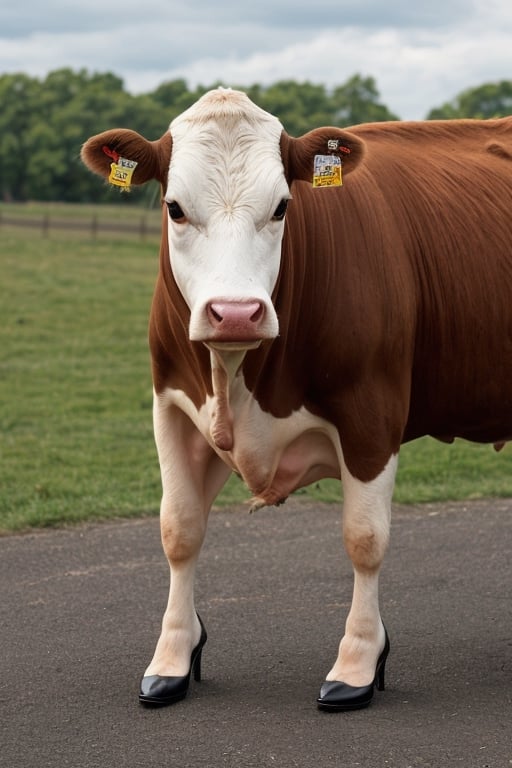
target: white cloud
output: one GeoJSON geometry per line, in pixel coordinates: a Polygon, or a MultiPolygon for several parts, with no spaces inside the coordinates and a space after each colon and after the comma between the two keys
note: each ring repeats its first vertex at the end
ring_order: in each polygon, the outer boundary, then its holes
{"type": "Polygon", "coordinates": [[[183,77],[193,86],[197,84],[207,85],[219,79],[229,85],[269,84],[282,79],[307,80],[333,86],[343,83],[355,73],[374,77],[381,95],[381,100],[389,109],[405,119],[422,119],[430,109],[450,100],[463,90],[485,82],[512,77],[512,53],[509,36],[505,33],[488,35],[481,31],[473,38],[458,38],[447,32],[417,32],[413,34],[396,29],[385,29],[372,33],[356,28],[321,33],[311,40],[290,45],[277,52],[258,52],[245,57],[201,58],[189,65],[170,69],[164,73],[156,71],[127,73],[126,82],[136,93],[151,89],[150,81],[183,77]]]}
{"type": "Polygon", "coordinates": [[[269,84],[282,79],[306,80],[331,86],[342,84],[355,73],[374,77],[383,103],[405,120],[423,118],[430,109],[454,98],[460,91],[490,81],[512,78],[512,3],[508,0],[436,0],[416,5],[407,0],[319,0],[314,4],[303,5],[295,0],[265,0],[240,7],[238,0],[221,0],[214,4],[207,0],[177,5],[166,0],[146,0],[141,4],[128,4],[120,0],[90,0],[87,4],[48,0],[43,7],[39,2],[0,8],[0,72],[21,71],[41,77],[60,67],[115,72],[133,92],[148,92],[166,80],[183,77],[191,87],[200,84],[207,86],[219,80],[232,85],[269,84]]]}

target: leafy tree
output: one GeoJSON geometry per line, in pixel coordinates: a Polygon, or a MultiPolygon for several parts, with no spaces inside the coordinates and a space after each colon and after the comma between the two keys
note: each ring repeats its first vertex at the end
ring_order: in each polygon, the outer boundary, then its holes
{"type": "Polygon", "coordinates": [[[431,110],[426,119],[478,118],[489,118],[507,116],[512,114],[512,81],[504,80],[496,83],[487,83],[477,87],[463,91],[452,101],[431,110]]]}
{"type": "Polygon", "coordinates": [[[120,100],[132,99],[123,91],[122,81],[113,74],[90,75],[84,70],[76,73],[67,68],[51,72],[43,81],[20,74],[0,76],[0,100],[2,107],[0,114],[0,193],[3,200],[84,200],[84,189],[79,182],[93,190],[92,180],[80,163],[79,156],[81,145],[89,135],[102,129],[101,120],[109,128],[118,113],[121,120],[130,112],[126,107],[120,108],[120,100]]]}
{"type": "Polygon", "coordinates": [[[336,125],[346,126],[369,122],[395,120],[399,119],[396,115],[389,111],[387,107],[379,103],[379,94],[373,77],[364,77],[356,73],[344,84],[334,89],[331,100],[336,125]]]}
{"type": "MultiPolygon", "coordinates": [[[[183,78],[163,83],[151,93],[135,96],[126,91],[122,80],[113,73],[92,73],[64,68],[51,72],[41,80],[22,74],[0,75],[0,200],[118,201],[118,191],[106,184],[102,187],[80,162],[80,147],[89,136],[112,127],[130,127],[152,140],[160,138],[172,119],[186,109],[208,90],[222,84],[217,82],[207,88],[201,85],[190,91],[183,78]]],[[[258,84],[243,89],[255,103],[278,117],[291,135],[298,136],[319,125],[343,125],[374,120],[397,119],[379,101],[379,95],[373,79],[356,75],[330,94],[324,86],[308,82],[280,81],[266,88],[258,84]]],[[[158,197],[158,191],[147,185],[126,198],[130,202],[150,201],[158,197]]]]}
{"type": "Polygon", "coordinates": [[[150,98],[161,107],[168,117],[168,123],[175,117],[191,105],[191,94],[184,79],[168,81],[163,83],[154,91],[150,94],[150,98]]]}
{"type": "Polygon", "coordinates": [[[286,130],[292,135],[298,136],[322,124],[329,120],[329,100],[324,86],[311,84],[310,82],[300,83],[289,81],[279,81],[267,88],[256,91],[256,87],[249,89],[240,88],[246,91],[251,99],[264,109],[279,118],[286,130]]]}
{"type": "Polygon", "coordinates": [[[27,182],[27,168],[30,163],[30,157],[27,136],[32,120],[32,116],[37,107],[38,92],[37,81],[23,74],[0,75],[0,102],[2,106],[0,113],[0,197],[5,201],[26,199],[29,192],[29,186],[27,182]]]}

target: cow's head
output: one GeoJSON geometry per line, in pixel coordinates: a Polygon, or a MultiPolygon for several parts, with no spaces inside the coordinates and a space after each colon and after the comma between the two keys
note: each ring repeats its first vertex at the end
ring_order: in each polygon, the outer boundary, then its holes
{"type": "Polygon", "coordinates": [[[135,132],[124,129],[108,131],[88,140],[82,150],[82,159],[90,169],[108,179],[113,161],[120,157],[136,163],[130,183],[142,184],[153,178],[161,182],[168,214],[168,236],[170,261],[175,280],[190,310],[189,337],[217,349],[249,349],[279,334],[278,321],[271,298],[278,277],[285,215],[291,195],[290,188],[294,180],[312,181],[315,155],[329,153],[328,141],[338,140],[345,175],[356,167],[364,152],[363,142],[350,132],[331,127],[317,129],[297,139],[289,137],[278,120],[252,103],[246,95],[238,91],[218,89],[206,94],[195,104],[172,122],[169,131],[158,141],[150,142],[135,132]]]}

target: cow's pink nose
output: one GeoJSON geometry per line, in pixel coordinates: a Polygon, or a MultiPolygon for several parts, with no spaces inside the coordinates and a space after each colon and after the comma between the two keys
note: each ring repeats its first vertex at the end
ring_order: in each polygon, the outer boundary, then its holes
{"type": "Polygon", "coordinates": [[[207,306],[208,321],[214,332],[215,338],[226,341],[249,340],[258,338],[260,328],[264,315],[264,306],[259,300],[237,301],[219,301],[211,301],[207,306]]]}

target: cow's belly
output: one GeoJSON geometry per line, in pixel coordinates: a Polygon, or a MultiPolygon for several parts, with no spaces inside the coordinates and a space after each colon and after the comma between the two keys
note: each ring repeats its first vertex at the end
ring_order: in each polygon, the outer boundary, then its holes
{"type": "Polygon", "coordinates": [[[333,428],[324,421],[303,409],[284,419],[277,419],[262,412],[255,403],[254,410],[258,410],[258,432],[235,421],[233,449],[222,457],[243,479],[253,494],[253,507],[279,503],[285,500],[293,491],[326,477],[340,478],[339,442],[333,428]]]}
{"type": "Polygon", "coordinates": [[[245,385],[240,384],[230,395],[229,417],[232,434],[232,446],[228,451],[219,448],[212,436],[212,425],[216,408],[215,398],[211,398],[198,410],[184,392],[168,391],[171,402],[185,412],[199,431],[224,462],[243,479],[253,495],[252,506],[256,508],[261,506],[279,504],[293,491],[324,478],[340,478],[341,448],[337,431],[330,423],[302,408],[286,418],[276,418],[262,410],[245,385]]]}

